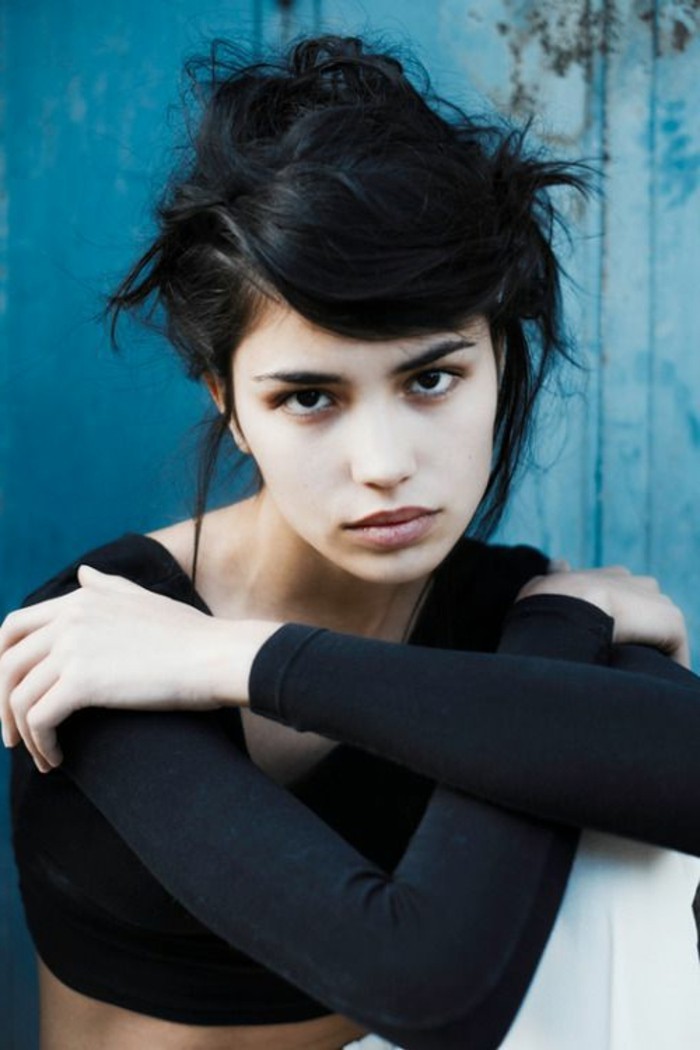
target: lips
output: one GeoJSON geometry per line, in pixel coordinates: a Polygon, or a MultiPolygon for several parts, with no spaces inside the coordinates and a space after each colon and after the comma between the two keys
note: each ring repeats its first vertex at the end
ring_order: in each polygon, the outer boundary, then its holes
{"type": "Polygon", "coordinates": [[[432,509],[421,507],[404,507],[393,511],[379,512],[365,517],[349,524],[346,528],[356,529],[397,525],[403,524],[412,520],[434,514],[432,509]]]}
{"type": "Polygon", "coordinates": [[[365,517],[346,526],[353,543],[366,548],[384,552],[395,551],[420,543],[432,530],[439,511],[432,509],[412,506],[390,511],[379,512],[365,517]]]}

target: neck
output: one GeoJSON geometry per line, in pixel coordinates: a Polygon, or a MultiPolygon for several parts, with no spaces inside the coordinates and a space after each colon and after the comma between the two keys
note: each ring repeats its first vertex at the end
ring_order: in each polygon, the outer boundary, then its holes
{"type": "Polygon", "coordinates": [[[229,594],[235,594],[234,613],[249,618],[306,623],[341,632],[400,642],[408,634],[427,591],[429,576],[401,583],[387,583],[363,580],[338,567],[319,554],[288,528],[259,496],[225,509],[231,513],[221,523],[229,539],[233,534],[241,538],[240,544],[222,543],[222,557],[219,561],[220,579],[227,581],[229,594]]]}

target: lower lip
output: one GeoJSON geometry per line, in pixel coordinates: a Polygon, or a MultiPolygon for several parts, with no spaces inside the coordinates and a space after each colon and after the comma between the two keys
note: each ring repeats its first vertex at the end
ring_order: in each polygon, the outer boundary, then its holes
{"type": "Polygon", "coordinates": [[[375,548],[394,549],[410,545],[422,539],[432,526],[436,514],[432,513],[423,515],[401,523],[350,527],[349,531],[361,542],[375,548]]]}

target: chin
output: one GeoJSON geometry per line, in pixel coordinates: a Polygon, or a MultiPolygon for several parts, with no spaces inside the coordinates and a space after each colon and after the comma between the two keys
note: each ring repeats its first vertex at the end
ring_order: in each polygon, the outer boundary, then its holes
{"type": "Polygon", "coordinates": [[[410,583],[432,573],[441,563],[447,555],[452,545],[440,544],[433,542],[390,551],[364,552],[350,559],[343,559],[343,567],[356,578],[375,583],[392,584],[410,583]]]}

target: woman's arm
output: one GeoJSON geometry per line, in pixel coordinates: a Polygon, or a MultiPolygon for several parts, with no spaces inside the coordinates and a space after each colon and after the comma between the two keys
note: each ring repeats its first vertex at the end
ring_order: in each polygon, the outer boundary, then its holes
{"type": "MultiPolygon", "coordinates": [[[[448,787],[437,786],[399,864],[388,872],[362,856],[297,799],[273,782],[232,745],[215,712],[196,714],[89,710],[78,713],[61,727],[65,770],[170,893],[210,929],[334,1009],[355,1018],[408,1050],[488,1050],[501,1042],[529,985],[559,907],[576,845],[577,832],[497,810],[448,787]]],[[[598,660],[608,650],[604,623],[592,629],[587,608],[581,607],[582,621],[566,632],[569,654],[577,660],[598,660]]],[[[528,646],[547,653],[552,632],[531,620],[527,626],[528,646]]]]}
{"type": "Polygon", "coordinates": [[[250,709],[301,730],[310,730],[358,746],[489,801],[547,819],[607,831],[700,855],[700,679],[659,654],[640,646],[613,648],[615,668],[566,662],[566,648],[583,609],[589,609],[591,629],[608,618],[584,601],[561,595],[537,595],[516,603],[509,616],[499,654],[468,653],[389,644],[292,624],[281,627],[262,647],[253,665],[250,686],[250,709]],[[532,644],[533,633],[549,639],[547,652],[532,644]]]}
{"type": "Polygon", "coordinates": [[[359,1021],[407,1050],[486,1050],[500,1045],[529,986],[559,908],[579,834],[502,811],[446,787],[437,786],[399,864],[390,872],[368,860],[234,748],[212,715],[83,711],[62,730],[66,771],[167,891],[209,929],[330,1007],[359,1021]]]}
{"type": "Polygon", "coordinates": [[[212,707],[225,701],[228,688],[239,697],[250,689],[254,711],[379,753],[423,774],[492,801],[542,817],[596,828],[692,852],[700,851],[697,811],[698,777],[694,748],[699,732],[698,679],[678,666],[661,681],[653,669],[563,668],[550,658],[560,655],[556,642],[560,635],[567,660],[573,643],[567,618],[575,606],[614,629],[618,638],[667,639],[667,602],[644,581],[609,569],[581,575],[601,603],[613,601],[614,621],[590,603],[562,594],[537,594],[513,607],[509,637],[499,655],[394,645],[301,626],[221,621],[118,576],[91,573],[79,592],[47,600],[17,614],[12,631],[27,635],[2,655],[2,664],[20,654],[4,676],[22,670],[22,658],[35,663],[12,694],[40,694],[24,717],[51,730],[75,705],[212,707]],[[541,625],[539,650],[516,636],[534,602],[541,625]],[[59,654],[69,668],[47,692],[41,675],[53,675],[59,654]],[[35,649],[46,653],[38,663],[35,649]]]}
{"type": "MultiPolygon", "coordinates": [[[[163,885],[208,927],[322,1001],[410,1050],[487,1050],[501,1043],[530,982],[561,901],[578,833],[500,811],[445,786],[436,787],[423,818],[396,869],[390,873],[369,862],[237,752],[218,729],[215,713],[196,715],[88,711],[69,721],[61,731],[66,769],[163,885]]],[[[502,648],[556,656],[557,669],[568,669],[567,656],[582,664],[608,657],[610,621],[583,601],[531,601],[515,610],[504,632],[502,648]]]]}

